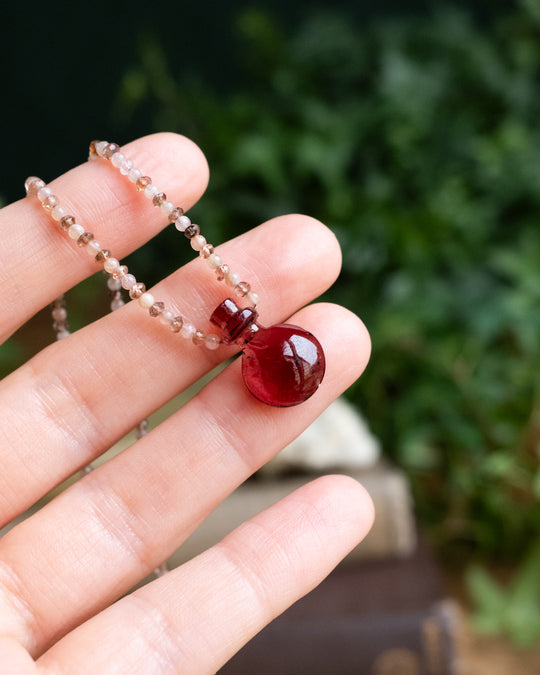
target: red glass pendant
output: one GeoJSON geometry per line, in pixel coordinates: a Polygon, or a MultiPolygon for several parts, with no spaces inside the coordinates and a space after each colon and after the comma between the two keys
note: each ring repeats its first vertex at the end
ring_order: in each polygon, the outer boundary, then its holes
{"type": "Polygon", "coordinates": [[[225,344],[238,344],[242,349],[242,373],[245,384],[251,393],[262,402],[272,406],[285,407],[297,405],[308,399],[317,389],[323,378],[325,370],[325,356],[319,341],[309,332],[299,327],[288,324],[281,324],[266,328],[256,322],[258,315],[255,309],[251,308],[240,309],[232,299],[227,299],[218,306],[209,320],[222,330],[222,339],[225,344]]]}

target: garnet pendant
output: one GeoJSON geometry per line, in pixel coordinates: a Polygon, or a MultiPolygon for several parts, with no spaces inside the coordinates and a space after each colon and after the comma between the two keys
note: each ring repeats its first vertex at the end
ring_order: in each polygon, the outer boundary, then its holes
{"type": "Polygon", "coordinates": [[[285,407],[297,405],[308,399],[317,389],[323,378],[325,370],[325,356],[319,341],[309,332],[299,327],[288,324],[281,324],[266,328],[256,323],[257,313],[253,308],[239,309],[232,299],[227,299],[216,308],[211,317],[211,322],[223,330],[222,340],[227,344],[237,343],[243,350],[242,363],[242,373],[245,384],[251,393],[262,402],[272,406],[285,407]]]}

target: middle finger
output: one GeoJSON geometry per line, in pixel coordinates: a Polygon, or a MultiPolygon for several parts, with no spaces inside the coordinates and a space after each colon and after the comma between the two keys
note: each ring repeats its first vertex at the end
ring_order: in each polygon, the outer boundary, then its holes
{"type": "MultiPolygon", "coordinates": [[[[167,331],[134,303],[129,305],[46,349],[0,384],[0,408],[9,421],[0,450],[0,525],[10,521],[57,484],[106,450],[142,419],[186,387],[223,358],[223,349],[210,353],[187,342],[167,331]]],[[[339,251],[333,235],[316,220],[299,216],[288,216],[276,219],[219,248],[223,256],[243,277],[252,280],[255,289],[272,289],[271,296],[262,298],[262,323],[272,323],[285,317],[323,291],[334,279],[339,268],[339,251]]],[[[201,326],[226,293],[196,259],[157,287],[153,295],[201,326]]]]}

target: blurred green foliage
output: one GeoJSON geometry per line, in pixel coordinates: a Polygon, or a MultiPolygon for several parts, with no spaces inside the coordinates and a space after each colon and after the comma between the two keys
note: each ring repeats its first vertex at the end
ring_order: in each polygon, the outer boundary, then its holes
{"type": "MultiPolygon", "coordinates": [[[[446,7],[421,20],[356,25],[346,17],[326,14],[308,17],[300,30],[291,35],[257,9],[239,16],[246,73],[245,86],[223,98],[199,81],[176,81],[156,41],[147,37],[140,45],[141,62],[125,75],[115,114],[153,117],[155,129],[179,130],[198,142],[209,158],[212,176],[208,193],[194,210],[212,241],[220,242],[263,220],[289,211],[309,213],[326,223],[338,235],[344,252],[343,273],[327,297],[348,306],[365,320],[373,339],[373,356],[365,374],[350,392],[389,454],[412,478],[419,514],[442,550],[457,557],[478,554],[514,560],[523,554],[540,523],[540,281],[540,1],[525,0],[509,14],[480,29],[466,13],[446,7]]],[[[160,256],[178,248],[162,241],[160,256]]]]}

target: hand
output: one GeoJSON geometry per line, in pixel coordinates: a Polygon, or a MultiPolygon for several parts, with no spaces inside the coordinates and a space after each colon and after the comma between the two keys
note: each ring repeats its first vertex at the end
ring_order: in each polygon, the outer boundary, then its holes
{"type": "MultiPolygon", "coordinates": [[[[356,482],[340,475],[317,479],[237,529],[212,549],[134,592],[128,590],[167,558],[221,500],[311,423],[322,410],[360,375],[369,357],[369,338],[359,319],[340,307],[326,304],[305,307],[291,320],[316,334],[326,351],[327,373],[318,393],[297,408],[278,409],[261,404],[245,390],[236,360],[183,408],[124,452],[98,467],[0,539],[0,670],[1,674],[54,673],[213,673],[267,623],[315,586],[368,531],[373,517],[371,500],[356,482]]],[[[99,456],[141,420],[211,369],[229,350],[208,351],[172,334],[133,302],[52,345],[0,383],[0,528],[22,513],[55,486],[99,456]]],[[[332,233],[312,218],[294,215],[277,218],[218,248],[223,258],[259,291],[262,324],[283,320],[332,284],[341,265],[338,246],[332,233]]],[[[4,300],[0,331],[3,340],[39,309],[97,269],[96,263],[75,246],[45,213],[36,198],[25,198],[0,212],[0,275],[4,300]]],[[[122,258],[157,233],[167,220],[112,167],[99,160],[79,166],[50,184],[63,205],[116,256],[122,258]]],[[[125,152],[163,188],[174,202],[190,206],[202,195],[208,176],[206,162],[194,144],[174,134],[158,134],[130,143],[125,152]]],[[[161,282],[152,294],[203,327],[225,292],[198,259],[161,282]]]]}

